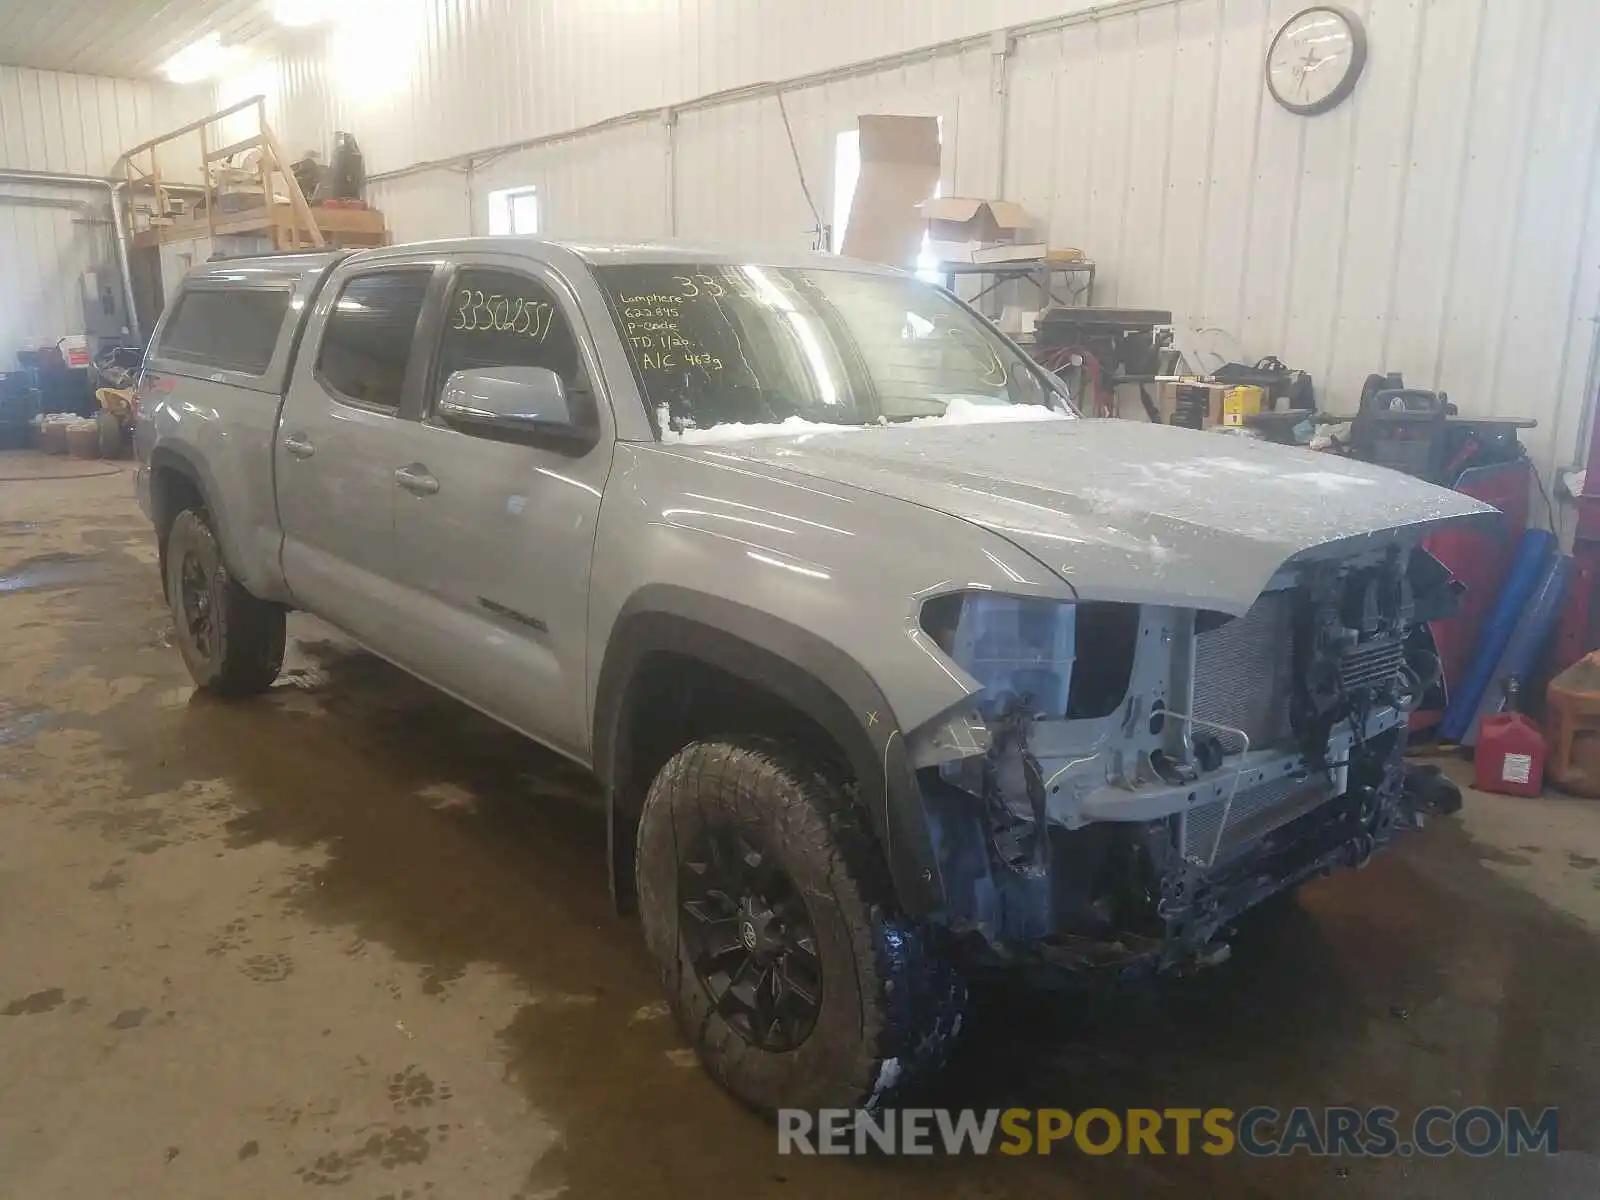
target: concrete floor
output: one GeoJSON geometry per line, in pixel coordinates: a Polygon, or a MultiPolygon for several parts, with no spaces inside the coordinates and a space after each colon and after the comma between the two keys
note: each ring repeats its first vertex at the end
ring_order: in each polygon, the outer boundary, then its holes
{"type": "Polygon", "coordinates": [[[150,533],[133,503],[128,470],[65,481],[40,477],[80,465],[11,453],[1,463],[0,505],[0,1195],[28,1198],[346,1195],[367,1198],[682,1196],[981,1197],[1147,1195],[1594,1196],[1600,1189],[1600,804],[1557,798],[1526,802],[1473,794],[1463,817],[1438,822],[1368,869],[1311,885],[1285,919],[1248,930],[1225,967],[1160,990],[1091,1001],[1006,992],[983,996],[953,1070],[932,1102],[963,1106],[1376,1105],[1560,1105],[1563,1154],[1552,1160],[1345,1161],[1087,1157],[858,1163],[777,1158],[773,1133],[706,1082],[665,1016],[635,925],[610,913],[602,869],[603,833],[586,780],[550,756],[295,617],[291,669],[268,698],[231,706],[194,695],[167,631],[150,533]]]}

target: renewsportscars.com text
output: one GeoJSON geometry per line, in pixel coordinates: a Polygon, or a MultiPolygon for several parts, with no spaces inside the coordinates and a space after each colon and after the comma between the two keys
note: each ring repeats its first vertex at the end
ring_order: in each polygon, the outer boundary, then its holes
{"type": "Polygon", "coordinates": [[[1275,1157],[1303,1153],[1317,1157],[1553,1155],[1558,1151],[1559,1115],[1557,1110],[1428,1107],[1406,1119],[1395,1108],[1301,1107],[1285,1110],[1261,1106],[1239,1111],[1227,1108],[1104,1109],[892,1109],[879,1111],[783,1109],[778,1112],[778,1153],[812,1155],[1022,1155],[1059,1153],[1153,1155],[1189,1155],[1275,1157]]]}

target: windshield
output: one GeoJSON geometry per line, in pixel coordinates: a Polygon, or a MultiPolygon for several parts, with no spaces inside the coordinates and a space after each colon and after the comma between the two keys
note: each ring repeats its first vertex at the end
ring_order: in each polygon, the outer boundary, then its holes
{"type": "Polygon", "coordinates": [[[596,270],[652,416],[663,439],[689,438],[717,427],[724,433],[771,432],[774,425],[857,426],[884,423],[1042,419],[1069,415],[1065,401],[1047,386],[1039,370],[946,292],[911,278],[840,270],[743,265],[670,263],[601,266],[596,270]]]}

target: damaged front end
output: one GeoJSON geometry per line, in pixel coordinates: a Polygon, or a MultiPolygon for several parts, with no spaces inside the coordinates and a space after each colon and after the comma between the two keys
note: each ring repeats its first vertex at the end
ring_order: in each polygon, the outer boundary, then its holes
{"type": "Polygon", "coordinates": [[[933,832],[952,928],[977,935],[994,958],[1072,968],[1161,969],[1221,955],[1229,922],[1268,897],[1341,865],[1359,866],[1420,817],[1404,786],[1405,717],[1439,675],[1425,623],[1449,613],[1456,599],[1447,572],[1421,550],[1395,545],[1336,560],[1296,561],[1281,570],[1244,616],[1146,604],[1065,603],[968,592],[935,597],[922,605],[921,628],[978,687],[967,703],[912,732],[907,739],[933,832]]]}

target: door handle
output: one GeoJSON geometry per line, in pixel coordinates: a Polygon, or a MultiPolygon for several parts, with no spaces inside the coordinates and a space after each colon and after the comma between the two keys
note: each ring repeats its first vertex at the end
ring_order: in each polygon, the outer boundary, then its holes
{"type": "Polygon", "coordinates": [[[398,485],[416,495],[435,495],[440,489],[440,484],[437,478],[428,473],[425,467],[418,464],[400,468],[395,471],[395,479],[398,485]]]}
{"type": "Polygon", "coordinates": [[[303,459],[313,456],[315,452],[315,446],[302,434],[296,433],[288,436],[284,439],[282,445],[293,456],[303,459]]]}

